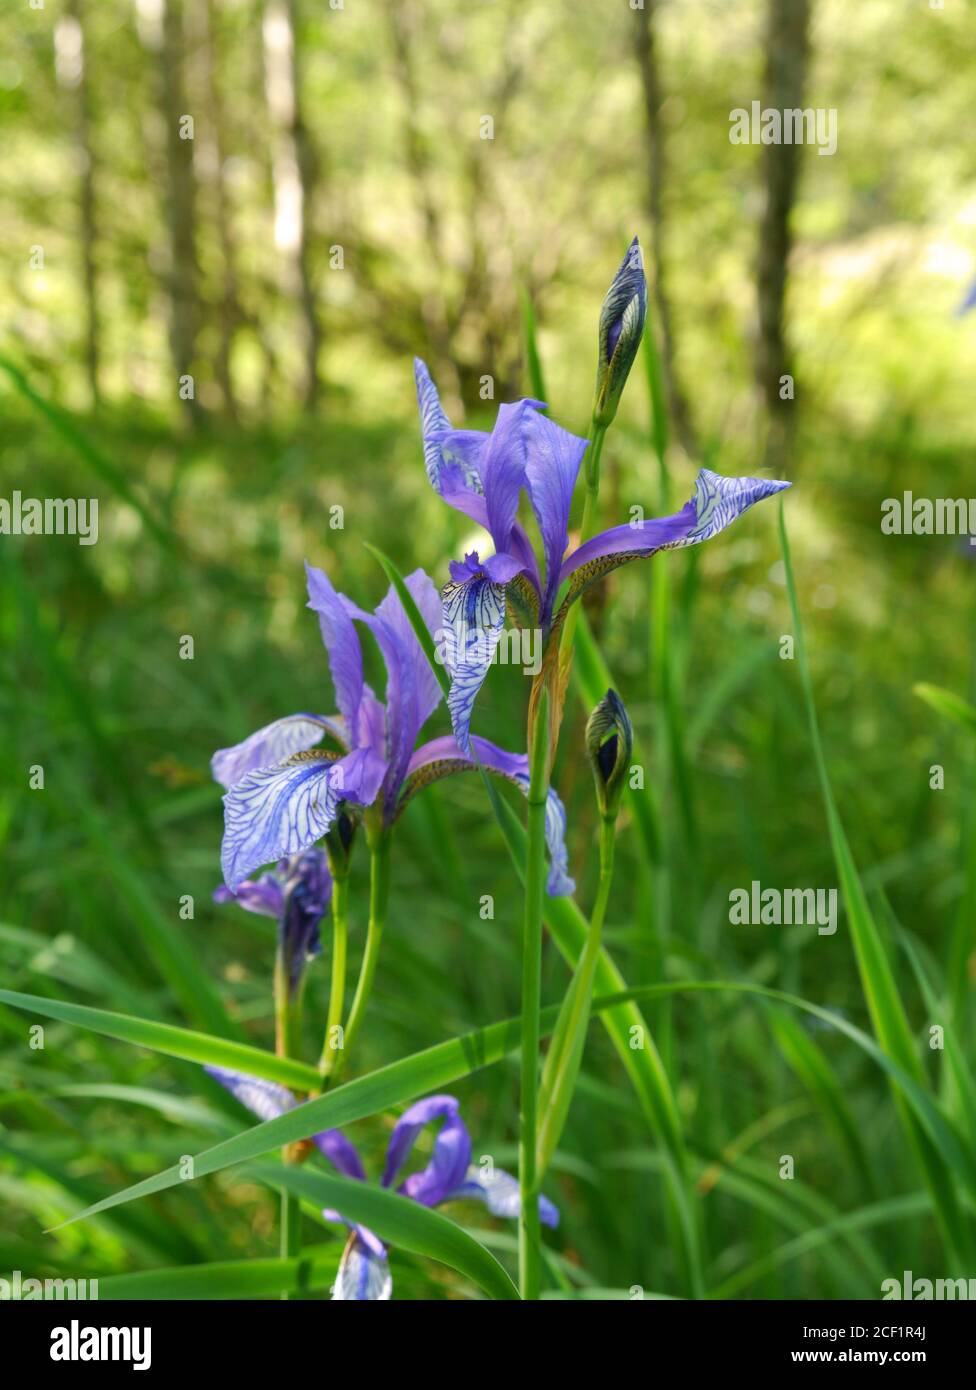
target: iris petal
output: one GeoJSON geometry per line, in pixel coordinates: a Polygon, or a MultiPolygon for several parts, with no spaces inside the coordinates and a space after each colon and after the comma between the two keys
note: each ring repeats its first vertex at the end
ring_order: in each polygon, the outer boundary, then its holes
{"type": "Polygon", "coordinates": [[[358,1231],[354,1228],[345,1247],[338,1269],[332,1295],[332,1301],[389,1301],[392,1296],[392,1279],[387,1256],[371,1248],[361,1237],[358,1231]]]}
{"type": "Polygon", "coordinates": [[[411,1152],[421,1129],[441,1117],[444,1122],[435,1140],[431,1160],[421,1172],[409,1176],[400,1188],[405,1195],[427,1206],[435,1206],[455,1189],[467,1171],[471,1155],[471,1139],[459,1113],[459,1103],[456,1098],[444,1094],[426,1098],[409,1107],[399,1119],[390,1138],[382,1182],[383,1187],[390,1187],[411,1152]]]}
{"type": "Polygon", "coordinates": [[[466,754],[470,751],[469,732],[474,701],[485,679],[504,626],[506,598],[504,583],[497,583],[480,571],[474,577],[446,584],[442,592],[442,632],[444,661],[451,678],[451,687],[447,701],[454,733],[461,750],[466,754]]]}
{"type": "MultiPolygon", "coordinates": [[[[491,1214],[502,1218],[517,1219],[521,1209],[519,1184],[517,1178],[503,1170],[495,1168],[487,1173],[472,1165],[468,1170],[465,1181],[449,1194],[445,1200],[471,1198],[482,1201],[491,1214]]],[[[559,1211],[549,1199],[540,1194],[539,1199],[539,1212],[542,1223],[553,1228],[559,1225],[559,1211]]]]}
{"type": "Polygon", "coordinates": [[[361,646],[354,626],[346,610],[342,595],[337,592],[324,571],[306,563],[308,605],[318,616],[322,638],[329,657],[329,665],[339,708],[346,720],[350,731],[350,742],[354,746],[361,742],[359,726],[359,713],[363,692],[363,671],[361,646]]]}
{"type": "Polygon", "coordinates": [[[360,1156],[354,1144],[336,1128],[314,1134],[313,1142],[338,1171],[345,1176],[365,1182],[366,1176],[360,1156]]]}
{"type": "Polygon", "coordinates": [[[205,1072],[222,1085],[243,1105],[262,1121],[271,1120],[294,1108],[296,1103],[290,1091],[282,1085],[263,1079],[212,1065],[204,1065],[205,1072]]]}
{"type": "Polygon", "coordinates": [[[546,572],[546,581],[542,607],[543,621],[549,616],[559,585],[560,566],[568,544],[568,526],[573,495],[580,467],[588,442],[561,428],[545,416],[532,411],[525,424],[526,452],[525,476],[527,488],[543,542],[546,572]]]}
{"type": "Polygon", "coordinates": [[[254,770],[229,790],[224,798],[225,830],[220,857],[226,883],[233,891],[246,876],[261,865],[304,850],[326,833],[342,799],[368,805],[376,796],[386,765],[369,749],[357,749],[336,761],[313,751],[298,754],[280,766],[254,770]]]}
{"type": "MultiPolygon", "coordinates": [[[[527,755],[511,753],[478,736],[470,736],[471,755],[465,755],[453,736],[442,736],[425,744],[415,752],[411,759],[398,810],[402,809],[409,799],[426,785],[458,772],[474,771],[477,767],[476,757],[485,769],[514,783],[524,795],[528,794],[530,781],[527,755]]],[[[565,842],[566,813],[558,794],[550,786],[546,811],[546,838],[550,861],[547,889],[550,896],[571,895],[575,888],[575,883],[568,873],[568,855],[565,842]]]]}
{"type": "Polygon", "coordinates": [[[326,733],[331,733],[343,746],[348,743],[348,729],[340,718],[301,713],[272,722],[261,728],[237,745],[216,751],[211,761],[212,776],[227,789],[233,786],[251,771],[276,765],[295,753],[309,749],[319,744],[326,733]]]}
{"type": "MultiPolygon", "coordinates": [[[[386,695],[385,748],[388,765],[385,786],[385,804],[392,813],[420,728],[441,700],[441,688],[393,586],[372,614],[364,611],[347,599],[342,600],[348,616],[368,626],[380,648],[388,673],[386,695]]],[[[405,583],[432,635],[436,634],[440,618],[440,601],[435,587],[424,571],[419,569],[406,578],[405,583]]]]}
{"type": "Polygon", "coordinates": [[[284,910],[284,895],[281,882],[275,874],[268,873],[255,880],[250,880],[240,884],[236,893],[231,891],[224,885],[219,886],[213,893],[213,900],[217,903],[235,902],[243,908],[254,913],[275,918],[280,918],[284,910]]]}
{"type": "Polygon", "coordinates": [[[481,495],[483,491],[480,474],[480,460],[488,435],[474,431],[454,431],[440,401],[439,395],[425,363],[420,358],[414,358],[414,367],[423,442],[425,466],[428,478],[437,493],[452,505],[465,511],[464,496],[481,495]]]}
{"type": "Polygon", "coordinates": [[[560,584],[574,575],[574,589],[577,594],[601,574],[632,558],[642,558],[661,550],[698,544],[715,536],[752,505],[791,486],[788,482],[747,477],[727,477],[703,468],[697,476],[694,495],[680,512],[668,517],[650,519],[637,525],[627,524],[612,528],[592,538],[567,557],[560,571],[560,584]]]}

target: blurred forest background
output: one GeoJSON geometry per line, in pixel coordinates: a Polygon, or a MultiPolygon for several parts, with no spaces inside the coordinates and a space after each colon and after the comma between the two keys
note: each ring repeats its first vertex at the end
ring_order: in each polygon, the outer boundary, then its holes
{"type": "MultiPolygon", "coordinates": [[[[974,782],[964,735],[912,694],[917,681],[972,691],[976,558],[963,538],[882,536],[880,503],[890,496],[962,497],[973,493],[975,316],[958,313],[976,273],[976,147],[968,136],[976,62],[974,5],[884,0],[597,0],[425,0],[4,0],[0,59],[1,495],[100,497],[100,543],[81,549],[71,537],[0,539],[0,846],[0,961],[7,986],[208,1028],[221,1022],[187,983],[188,954],[253,1042],[270,1039],[270,924],[212,904],[222,820],[209,755],[283,713],[330,707],[318,628],[304,608],[302,557],[326,566],[337,586],[369,607],[387,586],[362,541],[441,581],[467,536],[425,482],[415,413],[411,356],[427,358],[454,423],[487,428],[498,403],[528,391],[524,323],[534,318],[552,415],[569,429],[587,432],[600,299],[632,235],[644,244],[664,401],[655,414],[639,362],[605,451],[604,524],[659,510],[663,480],[651,443],[667,435],[667,488],[680,506],[702,461],[727,473],[773,471],[794,481],[786,506],[831,774],[866,886],[889,900],[893,958],[900,920],[938,974],[975,908],[976,858],[961,833],[974,782]],[[838,110],[838,149],[730,144],[729,112],[755,101],[838,110]],[[44,792],[28,789],[30,764],[47,768],[44,792]],[[196,900],[195,920],[178,919],[183,893],[196,900]],[[179,660],[181,635],[194,636],[194,661],[179,660]]],[[[625,826],[607,937],[631,979],[734,976],[793,990],[865,1022],[848,932],[728,926],[730,888],[836,884],[795,671],[777,655],[790,620],[771,504],[708,548],[668,557],[672,691],[660,689],[646,565],[616,575],[592,619],[652,762],[666,832],[652,873],[625,826]],[[662,734],[661,694],[675,702],[662,734]]],[[[881,1074],[829,1030],[815,1034],[855,1119],[845,1149],[770,1038],[758,1005],[718,997],[651,1009],[700,1172],[714,1291],[736,1296],[877,1297],[877,1277],[934,1260],[933,1228],[881,1074]],[[884,1194],[903,1203],[863,1234],[845,1235],[844,1215],[884,1194]],[[777,1181],[781,1153],[799,1154],[797,1184],[777,1181]],[[834,1233],[794,1249],[811,1226],[834,1233]]],[[[253,1185],[197,1184],[47,1237],[41,1228],[241,1124],[241,1114],[193,1069],[51,1024],[44,1053],[24,1049],[25,1017],[1,1010],[0,1269],[108,1274],[267,1252],[274,1202],[253,1185]]],[[[517,1010],[519,894],[476,780],[457,779],[410,808],[394,863],[394,904],[359,1070],[517,1010]],[[496,884],[496,921],[477,916],[484,878],[496,884]]],[[[577,1284],[682,1292],[657,1182],[658,1160],[607,1041],[596,1028],[551,1191],[565,1211],[556,1242],[577,1284]]],[[[515,1069],[500,1066],[458,1087],[476,1147],[512,1165],[515,1069]]],[[[555,778],[570,808],[570,850],[584,907],[593,895],[593,812],[575,708],[555,778]]],[[[520,735],[525,684],[503,667],[485,685],[481,732],[511,745],[520,735]]],[[[455,1277],[402,1256],[397,1294],[451,1294],[455,1277]]],[[[930,1018],[900,957],[911,1023],[922,1033],[930,1018]]],[[[548,959],[547,997],[565,987],[561,961],[548,959]]]]}

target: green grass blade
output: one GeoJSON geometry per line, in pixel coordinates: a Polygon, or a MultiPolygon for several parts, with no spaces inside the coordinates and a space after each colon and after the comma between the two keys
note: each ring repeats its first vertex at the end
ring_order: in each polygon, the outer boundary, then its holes
{"type": "Polygon", "coordinates": [[[536,316],[530,295],[523,288],[519,296],[525,354],[525,365],[531,396],[542,402],[548,401],[541,358],[538,349],[536,316]]]}
{"type": "Polygon", "coordinates": [[[70,415],[38,394],[30,385],[23,371],[5,356],[0,356],[0,369],[6,373],[18,393],[47,421],[72,449],[112,491],[137,512],[148,530],[159,544],[170,551],[180,549],[173,533],[162,524],[129,485],[125,476],[88,438],[76,425],[70,415]]]}
{"type": "Polygon", "coordinates": [[[943,716],[972,733],[976,733],[976,708],[966,700],[953,692],[931,684],[920,683],[913,686],[913,693],[943,716]]]}
{"type": "Polygon", "coordinates": [[[0,1003],[186,1061],[230,1068],[301,1089],[316,1088],[321,1082],[316,1068],[291,1059],[282,1058],[246,1044],[150,1020],[29,994],[0,989],[0,1003]]]}
{"type": "Polygon", "coordinates": [[[825,1054],[812,1037],[791,1017],[781,1010],[770,1009],[770,1027],[782,1054],[796,1075],[818,1104],[825,1117],[832,1126],[849,1154],[854,1169],[867,1193],[876,1196],[876,1185],[859,1129],[847,1103],[841,1083],[825,1054]]]}
{"type": "Polygon", "coordinates": [[[225,1261],[117,1275],[98,1280],[99,1301],[128,1300],[201,1300],[270,1298],[284,1291],[308,1291],[327,1288],[335,1277],[340,1251],[336,1246],[325,1245],[308,1248],[299,1258],[283,1260],[275,1258],[225,1261]]]}

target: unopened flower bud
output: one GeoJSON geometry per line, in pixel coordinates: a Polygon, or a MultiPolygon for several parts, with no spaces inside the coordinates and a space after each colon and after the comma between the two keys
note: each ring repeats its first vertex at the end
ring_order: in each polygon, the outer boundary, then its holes
{"type": "Polygon", "coordinates": [[[621,700],[614,690],[610,689],[591,714],[586,724],[586,741],[588,754],[593,768],[599,809],[604,818],[615,818],[627,778],[632,756],[633,734],[629,717],[621,700]]]}
{"type": "Polygon", "coordinates": [[[635,236],[607,292],[600,315],[598,346],[598,366],[593,418],[596,423],[605,427],[614,419],[622,392],[641,342],[647,308],[647,288],[640,245],[635,236]]]}

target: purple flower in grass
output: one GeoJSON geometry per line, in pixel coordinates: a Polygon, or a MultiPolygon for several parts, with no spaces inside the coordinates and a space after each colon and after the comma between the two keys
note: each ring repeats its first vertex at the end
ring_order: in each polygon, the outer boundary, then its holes
{"type": "MultiPolygon", "coordinates": [[[[460,1114],[457,1098],[438,1094],[416,1102],[397,1121],[389,1141],[380,1185],[431,1208],[465,1197],[481,1201],[492,1215],[515,1219],[521,1211],[518,1180],[509,1173],[494,1168],[488,1173],[471,1163],[472,1141],[460,1114]],[[442,1122],[427,1166],[397,1182],[422,1129],[438,1120],[442,1122]]],[[[345,1224],[351,1231],[340,1262],[333,1291],[333,1301],[391,1299],[392,1281],[386,1247],[372,1231],[332,1210],[323,1211],[324,1218],[345,1224]]],[[[205,1070],[261,1120],[271,1119],[295,1107],[296,1102],[289,1091],[281,1085],[208,1065],[205,1070]]],[[[337,1128],[311,1135],[312,1142],[343,1177],[366,1182],[365,1170],[355,1146],[337,1128]]],[[[540,1221],[556,1228],[560,1213],[549,1199],[539,1196],[540,1221]]]]}
{"type": "Polygon", "coordinates": [[[500,406],[492,433],[452,429],[424,362],[414,359],[427,475],[443,500],[489,531],[495,553],[482,559],[477,551],[450,565],[451,580],[443,589],[444,653],[452,684],[448,701],[454,733],[461,748],[467,750],[472,709],[504,626],[507,599],[513,599],[524,625],[539,627],[546,647],[557,636],[569,606],[598,578],[628,561],[651,556],[658,551],[698,544],[721,532],[751,505],[789,486],[786,482],[745,477],[726,477],[707,469],[699,470],[692,499],[675,515],[621,525],[600,533],[567,555],[571,503],[587,441],[562,429],[542,413],[546,406],[532,398],[500,406]],[[518,515],[523,490],[527,495],[542,541],[541,564],[518,515]]]}
{"type": "Polygon", "coordinates": [[[224,884],[213,893],[215,903],[236,902],[247,910],[276,919],[278,923],[279,945],[285,961],[291,998],[296,994],[307,961],[320,950],[319,925],[331,902],[332,882],[325,853],[317,849],[309,849],[279,861],[274,872],[268,872],[254,880],[241,882],[234,892],[224,884]]]}
{"type": "MultiPolygon", "coordinates": [[[[440,777],[482,766],[528,792],[528,757],[506,752],[482,738],[460,747],[453,737],[440,737],[416,749],[418,734],[441,700],[441,689],[393,586],[371,614],[335,590],[324,571],[307,565],[309,607],[317,613],[340,708],[335,716],[299,713],[264,727],[237,746],[216,752],[212,761],[214,777],[226,787],[222,865],[227,886],[233,892],[258,867],[307,850],[330,829],[345,802],[362,807],[376,805],[385,825],[391,826],[415,793],[440,777]],[[381,702],[365,682],[357,623],[373,634],[387,671],[385,702],[381,702]],[[342,751],[327,752],[316,747],[327,737],[342,751]]],[[[564,843],[565,813],[554,791],[547,810],[551,894],[572,893],[564,843]]],[[[406,584],[433,637],[441,628],[441,602],[433,582],[421,569],[408,576],[406,584]]]]}

